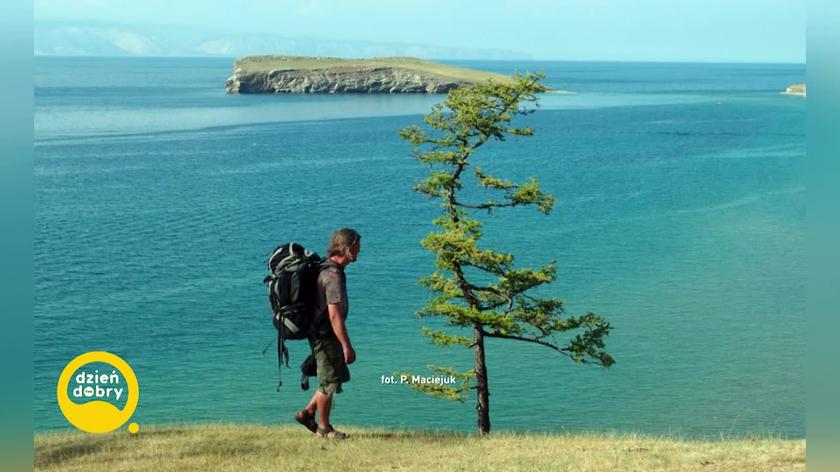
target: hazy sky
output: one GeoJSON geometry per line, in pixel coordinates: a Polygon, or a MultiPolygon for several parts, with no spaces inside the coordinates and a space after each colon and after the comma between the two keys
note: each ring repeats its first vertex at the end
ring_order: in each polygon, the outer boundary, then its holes
{"type": "Polygon", "coordinates": [[[424,44],[451,47],[511,50],[526,52],[534,59],[708,61],[737,62],[805,62],[805,0],[590,0],[527,1],[489,0],[478,1],[432,0],[415,1],[325,0],[243,0],[239,2],[210,0],[34,0],[34,20],[58,20],[65,22],[100,21],[135,26],[183,26],[193,30],[220,33],[274,33],[282,36],[424,44]]]}

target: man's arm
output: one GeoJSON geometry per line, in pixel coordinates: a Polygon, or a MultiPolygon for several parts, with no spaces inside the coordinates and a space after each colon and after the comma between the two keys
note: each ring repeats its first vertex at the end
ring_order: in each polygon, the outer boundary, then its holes
{"type": "Polygon", "coordinates": [[[342,346],[346,364],[352,364],[355,360],[355,352],[353,349],[346,331],[346,327],[343,319],[340,314],[340,304],[328,304],[328,313],[330,322],[334,332],[339,341],[342,346]]]}

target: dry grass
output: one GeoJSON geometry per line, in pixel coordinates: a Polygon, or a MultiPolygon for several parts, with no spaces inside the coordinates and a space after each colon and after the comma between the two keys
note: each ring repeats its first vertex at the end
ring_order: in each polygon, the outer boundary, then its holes
{"type": "Polygon", "coordinates": [[[789,440],[773,438],[714,441],[691,441],[630,435],[575,434],[552,435],[495,433],[487,438],[455,433],[366,429],[347,429],[353,436],[345,441],[322,440],[298,426],[213,425],[147,428],[132,436],[123,429],[106,435],[93,435],[77,432],[45,434],[35,436],[35,471],[195,471],[362,470],[420,470],[609,471],[805,471],[805,439],[789,440]]]}
{"type": "Polygon", "coordinates": [[[508,83],[513,80],[509,77],[504,75],[442,64],[409,57],[389,57],[365,59],[347,59],[324,57],[281,56],[251,56],[236,59],[234,67],[245,73],[265,72],[277,69],[304,69],[308,70],[344,68],[393,67],[414,70],[428,74],[472,82],[480,82],[491,78],[499,82],[508,83]]]}

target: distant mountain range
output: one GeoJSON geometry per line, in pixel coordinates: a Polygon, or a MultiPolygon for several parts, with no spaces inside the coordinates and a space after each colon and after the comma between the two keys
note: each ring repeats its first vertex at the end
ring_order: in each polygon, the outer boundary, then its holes
{"type": "Polygon", "coordinates": [[[488,60],[529,59],[530,55],[523,52],[493,49],[463,48],[432,45],[343,40],[319,38],[292,37],[269,33],[222,33],[172,27],[136,27],[128,25],[101,23],[73,23],[36,21],[34,25],[34,55],[75,56],[201,56],[234,57],[267,54],[340,57],[351,58],[397,56],[443,59],[484,59],[488,60]]]}

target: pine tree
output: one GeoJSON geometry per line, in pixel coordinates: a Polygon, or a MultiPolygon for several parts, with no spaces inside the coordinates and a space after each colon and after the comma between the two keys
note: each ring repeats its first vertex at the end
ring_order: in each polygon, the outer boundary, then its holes
{"type": "Polygon", "coordinates": [[[514,75],[513,81],[504,83],[491,81],[450,91],[445,101],[434,106],[424,118],[426,128],[415,125],[400,130],[399,135],[412,144],[414,158],[427,167],[430,175],[416,184],[415,190],[439,201],[443,213],[433,221],[437,228],[421,241],[422,246],[435,255],[436,271],[419,281],[436,295],[418,313],[418,317],[442,317],[447,327],[465,329],[472,336],[423,327],[422,331],[436,344],[443,346],[459,345],[474,350],[474,369],[460,372],[450,367],[427,366],[439,375],[450,375],[459,380],[455,385],[413,384],[413,388],[434,396],[465,402],[469,390],[476,390],[479,434],[488,434],[491,428],[487,366],[485,362],[486,338],[496,338],[531,343],[549,348],[579,363],[593,363],[607,368],[615,362],[604,350],[604,339],[611,330],[610,323],[590,311],[578,317],[565,315],[563,302],[556,298],[540,298],[532,295],[532,290],[555,281],[556,266],[555,261],[536,269],[514,267],[514,255],[479,246],[483,225],[474,215],[492,215],[494,210],[513,207],[532,207],[548,216],[555,203],[554,197],[543,192],[536,178],[520,183],[496,177],[470,162],[474,153],[491,140],[505,141],[508,136],[532,136],[533,129],[512,126],[512,118],[535,112],[539,93],[545,90],[541,82],[542,74],[514,75]],[[498,198],[484,201],[467,201],[462,191],[468,178],[486,192],[498,194],[498,198]],[[566,344],[558,344],[553,335],[567,331],[571,338],[566,344]]]}

